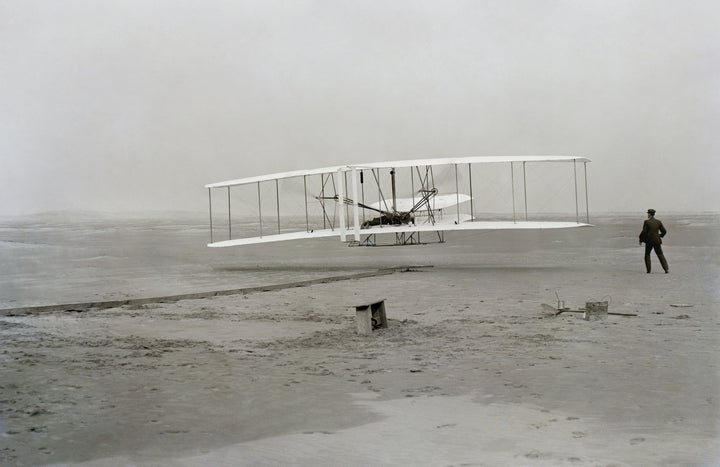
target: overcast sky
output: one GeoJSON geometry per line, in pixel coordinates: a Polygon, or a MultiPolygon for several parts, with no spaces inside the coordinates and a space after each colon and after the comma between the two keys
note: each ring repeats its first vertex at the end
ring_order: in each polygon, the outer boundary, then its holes
{"type": "Polygon", "coordinates": [[[543,154],[585,155],[594,161],[589,165],[590,211],[719,211],[720,181],[720,1],[696,1],[553,1],[531,0],[420,1],[70,0],[0,0],[0,216],[54,210],[138,211],[207,209],[206,183],[272,172],[344,164],[426,157],[543,154]]]}

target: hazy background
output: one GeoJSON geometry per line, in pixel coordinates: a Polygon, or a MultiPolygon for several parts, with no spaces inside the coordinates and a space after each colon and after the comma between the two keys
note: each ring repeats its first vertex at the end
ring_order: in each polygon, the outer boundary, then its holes
{"type": "Polygon", "coordinates": [[[206,183],[265,173],[340,164],[425,157],[542,154],[585,155],[593,160],[588,169],[591,211],[698,211],[717,211],[720,197],[720,1],[506,1],[290,1],[0,0],[0,216],[55,210],[145,211],[207,209],[206,183]]]}

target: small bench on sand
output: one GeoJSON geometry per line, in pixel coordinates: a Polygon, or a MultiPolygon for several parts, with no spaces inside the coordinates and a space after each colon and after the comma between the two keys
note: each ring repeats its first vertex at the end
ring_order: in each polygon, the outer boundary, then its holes
{"type": "Polygon", "coordinates": [[[355,306],[356,314],[356,325],[357,333],[363,335],[367,335],[371,334],[373,330],[388,327],[384,302],[384,299],[381,299],[355,306]]]}

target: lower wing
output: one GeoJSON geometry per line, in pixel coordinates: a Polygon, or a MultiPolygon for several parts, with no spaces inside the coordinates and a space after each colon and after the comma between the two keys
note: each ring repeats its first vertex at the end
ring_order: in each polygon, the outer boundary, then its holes
{"type": "MultiPolygon", "coordinates": [[[[360,236],[383,234],[427,232],[448,231],[495,230],[521,230],[570,228],[591,226],[591,224],[572,222],[560,222],[526,221],[521,222],[505,221],[477,221],[469,222],[467,218],[461,217],[459,222],[455,219],[447,218],[435,223],[429,223],[375,226],[357,230],[360,236]]],[[[344,234],[349,240],[356,233],[356,229],[350,228],[343,231],[339,229],[326,229],[307,232],[305,231],[275,234],[258,237],[243,238],[210,243],[208,247],[224,247],[294,240],[330,237],[340,237],[344,234]]]]}

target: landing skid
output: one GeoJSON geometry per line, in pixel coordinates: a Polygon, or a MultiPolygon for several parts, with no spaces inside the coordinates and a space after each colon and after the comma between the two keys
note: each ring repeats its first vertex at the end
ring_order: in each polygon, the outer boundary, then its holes
{"type": "Polygon", "coordinates": [[[406,233],[407,232],[395,233],[394,243],[388,242],[378,242],[378,234],[372,234],[365,236],[365,238],[359,241],[350,241],[347,245],[352,247],[357,246],[398,246],[419,245],[423,245],[431,243],[445,243],[444,232],[440,231],[437,231],[437,240],[425,241],[421,241],[420,232],[406,233]]]}

